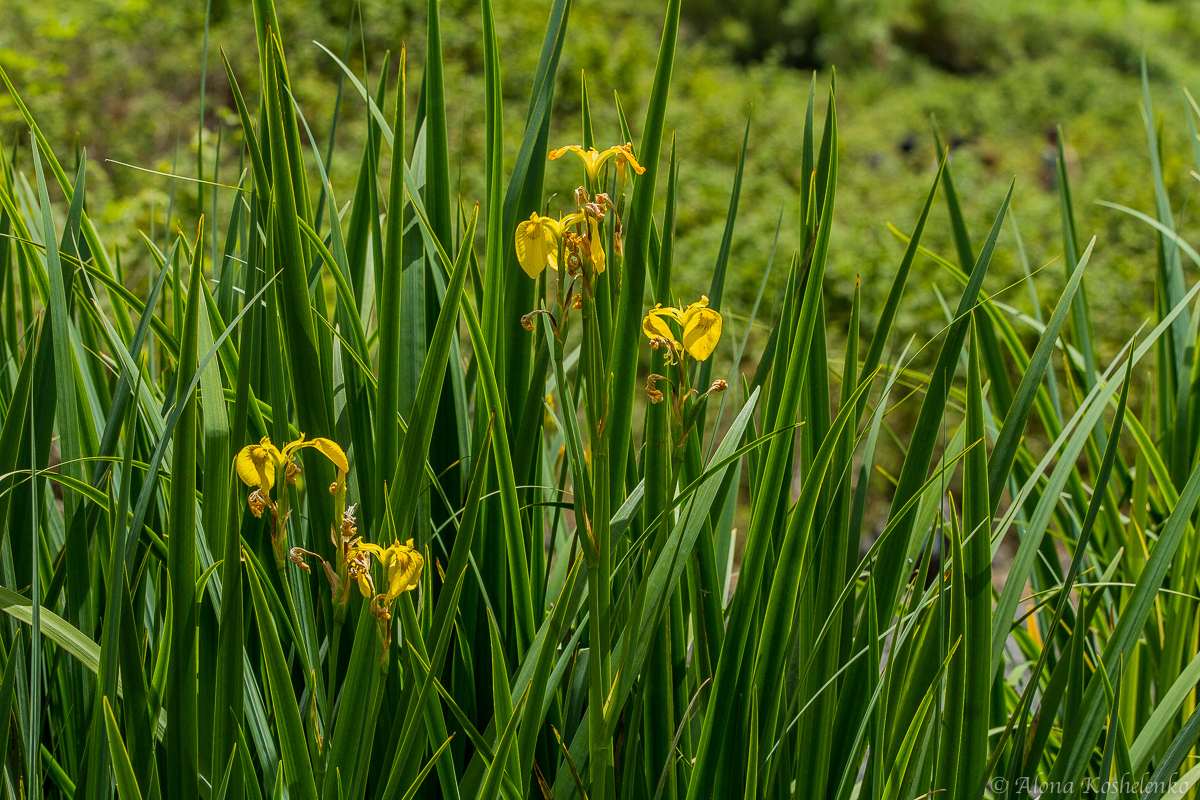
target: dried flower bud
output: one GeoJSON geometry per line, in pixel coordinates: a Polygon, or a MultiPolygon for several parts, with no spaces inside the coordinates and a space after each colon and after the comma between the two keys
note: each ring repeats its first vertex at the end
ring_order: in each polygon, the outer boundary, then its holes
{"type": "Polygon", "coordinates": [[[355,516],[356,504],[351,504],[346,509],[343,514],[341,525],[341,534],[344,540],[348,541],[354,538],[357,534],[356,521],[355,516]]]}
{"type": "Polygon", "coordinates": [[[576,188],[574,193],[576,205],[581,208],[590,202],[591,198],[588,192],[584,186],[580,186],[576,188]]]}
{"type": "Polygon", "coordinates": [[[567,274],[573,277],[581,272],[583,265],[582,248],[584,239],[576,233],[571,231],[563,231],[563,246],[565,257],[567,274]]]}
{"type": "Polygon", "coordinates": [[[377,594],[372,599],[370,605],[370,613],[376,617],[380,621],[385,623],[391,620],[390,609],[381,602],[387,597],[383,594],[377,594]]]}
{"type": "Polygon", "coordinates": [[[537,312],[529,312],[521,317],[521,324],[524,329],[529,332],[533,332],[535,328],[533,319],[536,313],[537,312]]]}
{"type": "Polygon", "coordinates": [[[711,385],[708,391],[710,393],[717,393],[725,391],[728,387],[727,381],[722,379],[716,379],[711,385]]]}
{"type": "Polygon", "coordinates": [[[657,389],[655,384],[659,380],[666,380],[663,376],[653,373],[648,376],[645,389],[646,393],[652,404],[656,404],[662,402],[664,398],[663,393],[657,389]]]}
{"type": "Polygon", "coordinates": [[[582,294],[576,294],[572,300],[572,308],[578,310],[582,308],[582,294]]]}
{"type": "Polygon", "coordinates": [[[657,350],[664,348],[666,349],[664,360],[664,364],[672,366],[675,362],[675,348],[670,340],[663,337],[654,337],[649,340],[652,349],[657,350]]]}
{"type": "Polygon", "coordinates": [[[306,551],[298,547],[293,547],[288,552],[288,556],[292,563],[308,572],[312,572],[305,561],[303,555],[306,551]]]}
{"type": "Polygon", "coordinates": [[[248,499],[250,509],[256,518],[261,518],[263,512],[269,501],[263,493],[261,489],[256,489],[250,495],[248,499]]]}

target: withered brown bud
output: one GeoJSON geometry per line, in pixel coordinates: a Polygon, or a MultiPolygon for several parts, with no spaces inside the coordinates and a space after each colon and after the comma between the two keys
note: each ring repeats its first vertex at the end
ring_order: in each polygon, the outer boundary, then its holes
{"type": "Polygon", "coordinates": [[[307,572],[311,572],[310,568],[305,561],[303,555],[305,551],[298,547],[293,547],[288,552],[288,556],[292,563],[303,569],[307,572]]]}
{"type": "Polygon", "coordinates": [[[582,270],[583,262],[582,254],[583,238],[573,231],[564,231],[562,240],[565,257],[567,274],[573,277],[577,276],[582,270]]]}
{"type": "Polygon", "coordinates": [[[654,337],[649,340],[651,348],[654,350],[665,349],[664,362],[667,366],[675,363],[675,349],[671,341],[663,337],[654,337]]]}
{"type": "Polygon", "coordinates": [[[266,495],[259,489],[251,493],[248,499],[249,506],[253,514],[257,518],[261,518],[263,512],[268,502],[266,495]]]}
{"type": "Polygon", "coordinates": [[[651,403],[656,404],[662,402],[664,398],[663,393],[655,387],[658,380],[667,380],[661,375],[651,373],[647,378],[645,391],[651,403]]]}
{"type": "Polygon", "coordinates": [[[351,504],[346,509],[343,514],[341,525],[341,532],[344,539],[348,540],[352,539],[356,536],[357,532],[355,514],[357,504],[351,504]]]}

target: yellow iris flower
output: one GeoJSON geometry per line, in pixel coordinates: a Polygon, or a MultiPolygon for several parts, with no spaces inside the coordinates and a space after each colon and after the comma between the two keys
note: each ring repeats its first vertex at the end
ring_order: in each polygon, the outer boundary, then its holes
{"type": "Polygon", "coordinates": [[[646,171],[633,156],[631,142],[626,144],[614,146],[600,152],[593,148],[585,149],[577,145],[573,145],[557,148],[549,154],[549,160],[554,160],[570,152],[578,156],[583,163],[588,176],[593,181],[597,180],[601,166],[610,159],[614,160],[620,179],[625,180],[625,170],[627,166],[631,168],[639,175],[646,171]]]}
{"type": "Polygon", "coordinates": [[[719,312],[708,307],[708,297],[702,296],[700,300],[691,304],[684,310],[659,304],[649,311],[643,321],[643,333],[650,339],[663,339],[669,342],[677,352],[686,352],[696,361],[704,361],[710,357],[720,338],[722,327],[722,318],[719,312]],[[682,331],[682,336],[677,339],[669,320],[674,322],[682,331]]]}
{"type": "MultiPolygon", "coordinates": [[[[362,543],[358,546],[363,550],[371,553],[380,563],[386,576],[387,590],[382,597],[382,605],[385,609],[398,597],[405,592],[415,589],[419,584],[424,562],[421,553],[414,548],[412,538],[403,544],[398,541],[385,548],[369,543],[362,543]]],[[[360,590],[364,589],[364,582],[359,580],[360,590]]]]}
{"type": "Polygon", "coordinates": [[[530,278],[536,279],[547,267],[557,270],[558,245],[561,234],[561,224],[553,218],[539,215],[534,211],[528,220],[522,222],[518,225],[515,244],[518,260],[522,268],[530,278]]]}
{"type": "Polygon", "coordinates": [[[235,459],[235,469],[240,479],[255,490],[249,495],[248,502],[253,515],[260,518],[265,508],[271,511],[271,537],[278,566],[282,569],[286,564],[286,523],[290,514],[288,493],[283,490],[273,502],[269,493],[279,479],[292,484],[301,470],[295,459],[296,453],[303,448],[315,448],[333,463],[337,470],[337,479],[329,488],[335,499],[340,515],[345,491],[345,479],[348,472],[348,460],[340,446],[332,440],[321,438],[306,440],[302,434],[300,438],[279,449],[265,436],[256,444],[247,445],[239,451],[235,459]]]}
{"type": "Polygon", "coordinates": [[[341,484],[348,471],[348,461],[344,452],[337,443],[325,438],[306,440],[302,434],[300,439],[286,444],[281,451],[273,445],[268,437],[264,436],[257,444],[246,445],[236,456],[236,468],[239,478],[248,486],[268,492],[272,489],[276,481],[276,472],[282,472],[285,478],[291,480],[300,470],[293,460],[296,452],[305,448],[315,448],[329,459],[339,472],[337,484],[341,484]]]}

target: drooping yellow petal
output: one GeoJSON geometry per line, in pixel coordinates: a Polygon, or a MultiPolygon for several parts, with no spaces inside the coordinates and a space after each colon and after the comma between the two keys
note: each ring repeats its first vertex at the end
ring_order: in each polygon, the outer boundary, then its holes
{"type": "Polygon", "coordinates": [[[329,439],[318,437],[311,440],[302,439],[288,445],[284,452],[289,456],[297,450],[305,448],[315,448],[329,459],[341,474],[348,473],[349,469],[347,457],[341,447],[335,442],[329,439]]]}
{"type": "Polygon", "coordinates": [[[696,360],[703,361],[710,357],[716,346],[722,332],[722,318],[719,312],[708,307],[708,297],[702,297],[701,301],[691,304],[683,314],[682,324],[683,328],[682,343],[684,349],[696,360]]]}
{"type": "Polygon", "coordinates": [[[562,217],[559,221],[559,225],[563,229],[576,225],[581,224],[585,221],[586,215],[582,212],[577,211],[568,214],[562,217]]]}
{"type": "Polygon", "coordinates": [[[548,155],[548,160],[555,160],[570,152],[576,152],[582,158],[585,151],[580,147],[576,145],[570,145],[558,148],[551,151],[548,155]]]}
{"type": "Polygon", "coordinates": [[[553,150],[549,153],[548,160],[555,160],[569,152],[573,153],[580,158],[588,175],[592,180],[596,180],[600,167],[609,156],[598,152],[594,149],[585,149],[576,145],[570,145],[553,150]]]}
{"type": "Polygon", "coordinates": [[[606,254],[599,228],[597,218],[589,216],[588,220],[590,231],[588,239],[589,240],[590,256],[596,273],[600,274],[604,272],[606,267],[606,254]]]}
{"type": "Polygon", "coordinates": [[[621,144],[608,149],[601,156],[606,159],[608,157],[614,157],[619,177],[625,179],[625,168],[627,164],[631,168],[639,175],[645,173],[645,168],[641,166],[633,155],[631,143],[621,144]]]}
{"type": "Polygon", "coordinates": [[[557,257],[559,230],[559,223],[548,217],[543,217],[534,212],[529,219],[519,224],[516,232],[515,247],[519,262],[522,268],[530,278],[536,279],[548,266],[557,270],[557,257]]]}
{"type": "Polygon", "coordinates": [[[282,459],[281,455],[267,437],[263,437],[259,443],[245,446],[238,454],[235,461],[237,474],[246,485],[270,491],[274,484],[276,464],[282,459]]]}
{"type": "Polygon", "coordinates": [[[648,312],[643,321],[643,331],[645,336],[650,339],[661,338],[671,341],[678,346],[674,332],[668,324],[666,319],[682,320],[682,314],[678,309],[671,307],[664,307],[660,303],[648,312]]]}
{"type": "Polygon", "coordinates": [[[385,549],[377,545],[367,542],[359,541],[356,546],[356,549],[370,553],[382,561],[385,553],[385,549]]]}

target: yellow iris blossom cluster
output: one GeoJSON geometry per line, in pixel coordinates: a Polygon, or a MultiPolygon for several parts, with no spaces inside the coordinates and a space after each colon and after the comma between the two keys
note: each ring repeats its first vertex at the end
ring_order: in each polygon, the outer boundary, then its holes
{"type": "MultiPolygon", "coordinates": [[[[640,175],[645,172],[632,153],[632,146],[628,142],[602,151],[571,145],[553,150],[548,157],[552,161],[572,152],[582,161],[589,183],[575,191],[577,211],[557,219],[534,212],[516,227],[515,248],[519,263],[529,277],[536,280],[547,267],[556,270],[564,259],[567,273],[573,277],[581,273],[585,260],[592,265],[592,271],[585,274],[585,293],[589,290],[591,277],[604,272],[606,255],[602,233],[602,223],[608,210],[615,215],[617,207],[607,194],[601,193],[592,198],[587,191],[598,183],[602,167],[612,159],[619,181],[617,198],[622,198],[628,169],[640,175]]],[[[645,314],[642,329],[654,349],[666,348],[666,364],[675,364],[686,356],[699,362],[710,358],[721,336],[723,319],[717,310],[709,307],[709,299],[703,296],[683,309],[657,304],[645,314]]],[[[656,387],[656,381],[667,380],[663,375],[650,375],[646,392],[653,402],[660,402],[664,395],[656,387]]],[[[613,226],[613,252],[622,253],[621,222],[617,217],[613,226]]],[[[532,332],[534,314],[551,314],[548,310],[538,309],[522,317],[522,325],[532,332]]],[[[717,380],[708,391],[723,391],[726,382],[717,380]]],[[[579,297],[569,298],[568,308],[579,308],[579,297]]],[[[681,387],[682,397],[692,394],[681,387]]]]}
{"type": "MultiPolygon", "coordinates": [[[[597,275],[606,270],[606,257],[601,225],[609,209],[615,214],[616,208],[606,193],[598,193],[594,199],[588,195],[588,187],[580,187],[576,192],[577,211],[558,218],[533,213],[517,226],[515,246],[519,264],[530,278],[537,279],[546,268],[558,270],[560,258],[565,258],[568,273],[575,276],[582,270],[585,254],[597,275]]],[[[631,144],[627,143],[599,151],[574,145],[558,148],[549,153],[549,160],[555,160],[571,152],[581,160],[592,187],[597,183],[601,168],[611,159],[615,165],[622,189],[627,178],[627,169],[641,175],[645,170],[634,157],[631,144]]],[[[614,250],[621,253],[620,222],[618,218],[614,227],[614,250]]]]}
{"type": "Polygon", "coordinates": [[[283,564],[286,528],[288,496],[286,491],[277,492],[277,500],[272,500],[271,493],[280,475],[286,483],[293,484],[301,470],[295,456],[303,448],[314,448],[327,457],[337,469],[337,479],[328,489],[338,500],[341,519],[340,529],[330,529],[338,563],[336,569],[317,554],[296,546],[287,551],[290,560],[307,570],[303,556],[310,555],[321,561],[331,586],[336,604],[343,614],[348,599],[347,590],[351,581],[357,584],[362,595],[372,600],[372,612],[383,621],[390,619],[390,605],[402,594],[418,587],[425,560],[410,540],[385,547],[363,541],[357,534],[354,505],[341,509],[345,494],[345,479],[350,467],[345,453],[336,442],[323,438],[306,439],[302,436],[279,449],[266,437],[241,449],[235,460],[235,468],[240,479],[253,490],[248,499],[252,513],[259,517],[268,508],[272,514],[273,526],[271,535],[278,563],[283,564]],[[386,580],[386,591],[377,592],[371,573],[371,558],[380,564],[386,580]]]}
{"type": "MultiPolygon", "coordinates": [[[[583,191],[576,194],[583,199],[578,210],[557,219],[535,213],[518,225],[515,246],[519,264],[530,278],[537,279],[546,268],[558,270],[560,249],[564,254],[569,274],[578,274],[583,264],[582,256],[586,254],[596,274],[602,274],[606,268],[606,255],[600,227],[611,201],[602,192],[593,200],[583,191]]],[[[614,246],[619,247],[619,234],[615,239],[614,246]]]]}
{"type": "Polygon", "coordinates": [[[349,587],[352,582],[357,585],[362,596],[372,601],[371,612],[383,621],[390,619],[390,606],[402,593],[418,588],[425,558],[414,546],[412,538],[403,543],[398,541],[385,548],[362,540],[358,535],[355,518],[355,506],[351,505],[344,513],[339,531],[330,531],[339,562],[336,570],[316,553],[298,548],[292,548],[291,555],[293,561],[307,570],[303,555],[314,556],[321,562],[331,586],[335,605],[339,613],[343,613],[349,599],[349,587]],[[372,557],[380,564],[387,582],[386,591],[378,591],[371,573],[372,557]]]}

